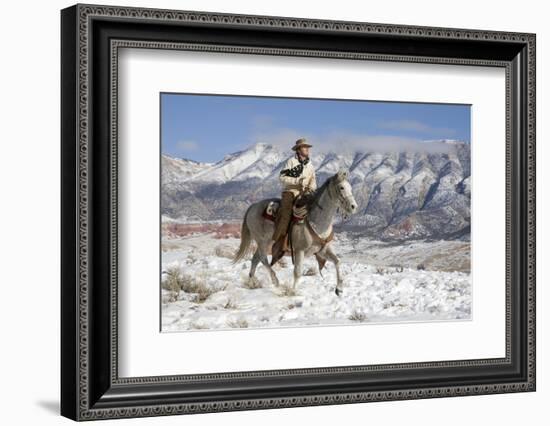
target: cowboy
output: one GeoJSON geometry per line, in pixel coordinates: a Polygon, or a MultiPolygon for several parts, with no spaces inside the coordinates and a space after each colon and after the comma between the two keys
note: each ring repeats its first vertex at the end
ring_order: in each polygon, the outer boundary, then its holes
{"type": "Polygon", "coordinates": [[[295,152],[294,156],[288,159],[280,172],[279,179],[283,186],[280,207],[276,216],[275,227],[272,239],[274,243],[272,247],[272,256],[271,265],[278,261],[284,254],[287,249],[286,245],[288,228],[290,221],[295,200],[299,197],[310,195],[316,188],[316,182],[315,171],[310,161],[309,155],[309,151],[312,146],[306,142],[306,138],[301,138],[297,140],[292,148],[295,152]]]}

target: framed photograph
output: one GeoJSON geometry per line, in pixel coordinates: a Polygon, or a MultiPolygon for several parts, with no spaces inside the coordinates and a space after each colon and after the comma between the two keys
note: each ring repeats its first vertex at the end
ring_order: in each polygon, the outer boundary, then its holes
{"type": "Polygon", "coordinates": [[[62,151],[61,414],[75,420],[86,420],[535,391],[535,34],[122,7],[76,5],[61,11],[62,89],[62,151]]]}

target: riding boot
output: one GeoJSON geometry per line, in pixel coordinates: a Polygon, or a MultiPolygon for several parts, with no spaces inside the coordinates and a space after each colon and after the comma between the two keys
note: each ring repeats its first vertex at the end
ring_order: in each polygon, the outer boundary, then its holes
{"type": "Polygon", "coordinates": [[[277,213],[273,238],[274,242],[272,248],[272,259],[270,263],[272,266],[282,257],[288,249],[288,229],[291,217],[294,198],[294,194],[288,191],[282,192],[281,204],[278,212],[277,213]]]}
{"type": "Polygon", "coordinates": [[[282,194],[280,206],[276,214],[274,231],[272,236],[272,240],[275,241],[279,240],[282,236],[286,234],[287,232],[291,217],[294,200],[294,194],[289,191],[284,191],[282,194]]]}

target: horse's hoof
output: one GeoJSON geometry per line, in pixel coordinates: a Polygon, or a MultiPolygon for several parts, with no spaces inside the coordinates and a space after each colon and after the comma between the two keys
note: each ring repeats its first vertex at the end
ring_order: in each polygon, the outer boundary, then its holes
{"type": "Polygon", "coordinates": [[[343,290],[337,288],[335,289],[335,293],[337,296],[341,296],[343,294],[343,290]]]}

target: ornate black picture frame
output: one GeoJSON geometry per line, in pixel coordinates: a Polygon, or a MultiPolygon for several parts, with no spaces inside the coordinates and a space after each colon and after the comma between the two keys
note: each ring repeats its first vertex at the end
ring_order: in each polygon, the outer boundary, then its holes
{"type": "Polygon", "coordinates": [[[86,420],[270,408],[529,391],[535,391],[535,34],[321,20],[88,5],[77,5],[61,11],[62,89],[61,151],[62,229],[61,339],[61,414],[75,420],[86,420]],[[506,71],[506,206],[506,354],[504,358],[382,365],[330,366],[309,369],[257,371],[196,375],[123,378],[118,377],[117,276],[117,52],[120,47],[209,51],[332,58],[503,67],[506,71]]]}

